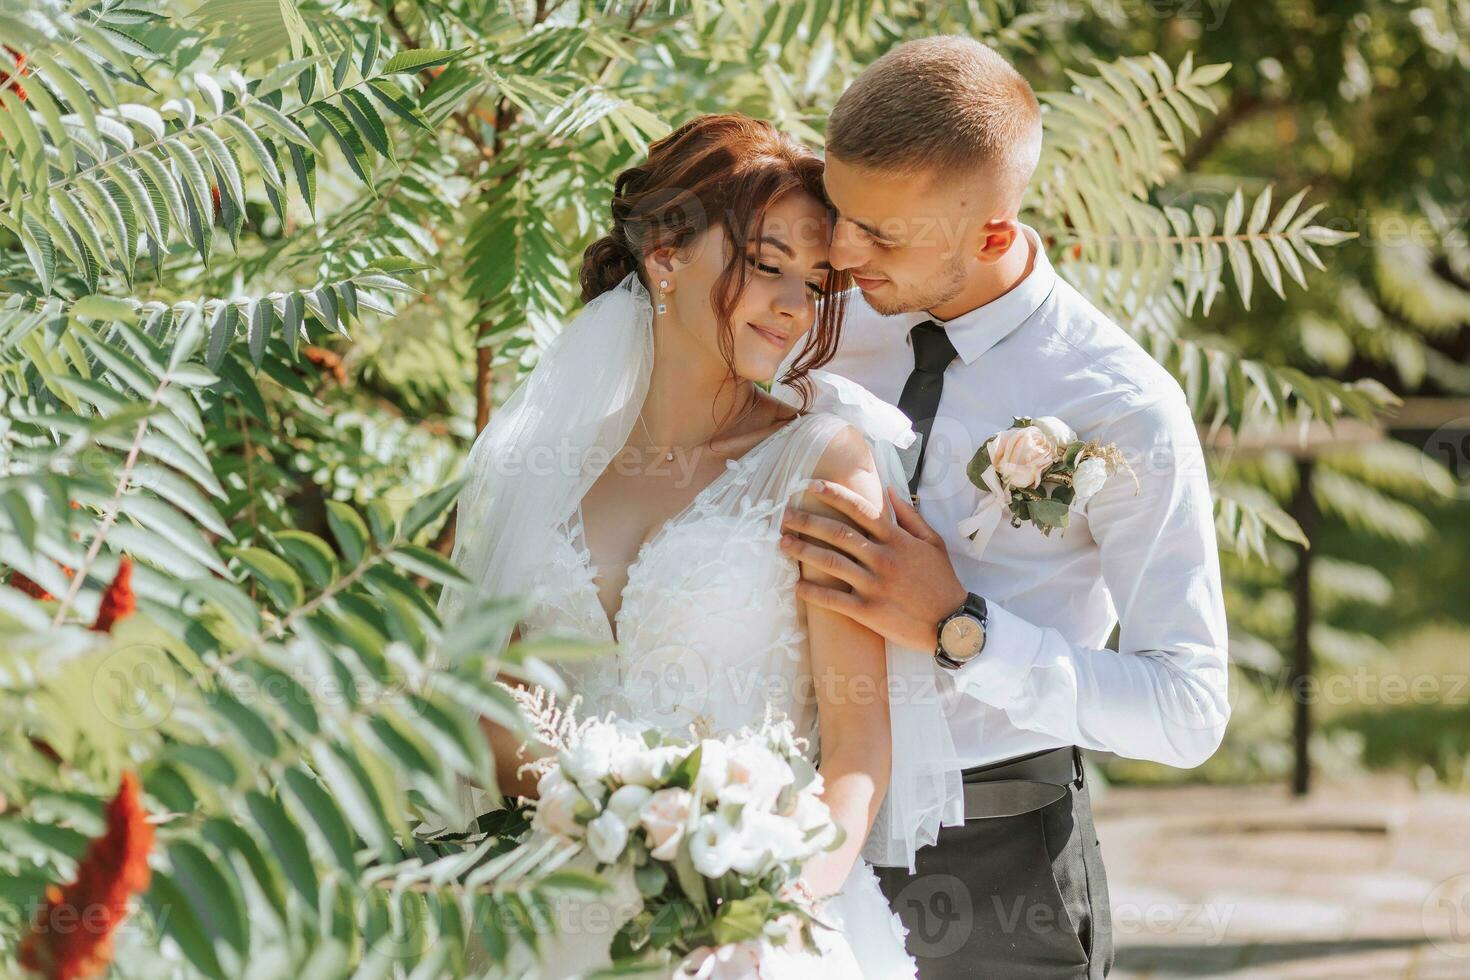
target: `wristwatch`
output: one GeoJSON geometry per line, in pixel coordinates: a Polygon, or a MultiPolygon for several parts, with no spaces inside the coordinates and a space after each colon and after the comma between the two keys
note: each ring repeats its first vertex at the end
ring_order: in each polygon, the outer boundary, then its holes
{"type": "Polygon", "coordinates": [[[961,606],[940,621],[938,629],[938,645],[933,656],[941,666],[951,670],[958,669],[978,655],[983,649],[986,641],[987,605],[983,598],[970,592],[961,606]]]}

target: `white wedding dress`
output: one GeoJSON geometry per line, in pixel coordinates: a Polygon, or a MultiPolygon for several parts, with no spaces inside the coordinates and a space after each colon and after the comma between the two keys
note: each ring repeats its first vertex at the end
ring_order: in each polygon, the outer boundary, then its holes
{"type": "MultiPolygon", "coordinates": [[[[850,421],[830,411],[814,411],[791,420],[728,467],[642,546],[628,573],[615,623],[610,623],[598,596],[597,574],[583,536],[580,504],[569,513],[530,582],[531,609],[522,624],[522,636],[573,635],[619,644],[617,652],[559,665],[571,693],[583,697],[579,718],[612,714],[683,735],[692,723],[715,735],[760,723],[768,706],[791,717],[815,756],[819,745],[804,612],[795,595],[799,566],[778,549],[781,513],[789,497],[802,490],[827,445],[850,421]]],[[[905,928],[891,911],[869,864],[857,861],[841,892],[827,901],[823,918],[837,931],[820,931],[821,956],[777,953],[762,967],[761,977],[884,979],[915,977],[915,965],[904,949],[905,928]]],[[[617,929],[640,905],[631,881],[621,880],[608,898],[580,900],[556,910],[566,934],[548,938],[536,977],[570,977],[609,965],[608,946],[617,929]]],[[[827,401],[861,421],[849,388],[827,401]]],[[[834,395],[830,378],[823,392],[834,395]]]]}

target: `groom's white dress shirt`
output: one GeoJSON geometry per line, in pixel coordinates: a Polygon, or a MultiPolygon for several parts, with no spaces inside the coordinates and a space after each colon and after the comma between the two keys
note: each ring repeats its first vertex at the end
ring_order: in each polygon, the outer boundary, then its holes
{"type": "MultiPolygon", "coordinates": [[[[983,652],[954,674],[946,708],[954,740],[966,768],[1068,744],[1184,767],[1199,765],[1217,749],[1230,711],[1227,695],[1227,636],[1211,498],[1201,446],[1184,394],[1174,378],[1122,330],[1055,273],[1033,229],[1024,229],[1036,258],[1028,277],[1000,298],[950,321],[941,321],[959,355],[948,367],[918,491],[918,511],[945,539],[959,581],[989,603],[989,629],[983,652]],[[1073,517],[1067,530],[1046,536],[1030,524],[1012,528],[1008,511],[980,557],[955,526],[975,511],[981,493],[965,476],[969,459],[990,436],[1010,426],[1014,416],[1056,416],[1086,440],[1116,443],[1134,468],[1140,488],[1121,470],[1073,517]],[[1117,652],[1104,647],[1117,624],[1120,628],[1117,652]]],[[[894,405],[913,366],[909,329],[933,316],[921,312],[879,316],[854,289],[837,356],[823,368],[858,382],[894,405]]]]}

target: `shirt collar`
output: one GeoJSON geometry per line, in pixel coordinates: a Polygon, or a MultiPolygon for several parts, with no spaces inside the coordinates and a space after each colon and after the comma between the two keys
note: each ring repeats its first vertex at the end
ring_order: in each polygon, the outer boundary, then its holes
{"type": "Polygon", "coordinates": [[[893,315],[895,325],[902,325],[908,342],[908,331],[917,324],[931,320],[945,329],[960,359],[968,366],[1019,327],[1046,301],[1055,286],[1056,274],[1047,257],[1039,235],[1029,226],[1022,224],[1021,228],[1030,244],[1035,256],[1031,272],[1010,290],[989,303],[949,320],[941,320],[922,310],[893,315]]]}

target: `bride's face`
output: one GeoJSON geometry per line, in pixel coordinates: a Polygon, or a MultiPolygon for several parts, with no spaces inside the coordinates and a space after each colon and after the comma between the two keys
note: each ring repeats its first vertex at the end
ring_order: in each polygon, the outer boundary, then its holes
{"type": "MultiPolygon", "coordinates": [[[[831,225],[824,205],[804,192],[790,192],[768,207],[759,240],[747,243],[744,259],[749,278],[730,316],[734,369],[741,378],[764,383],[774,377],[784,359],[815,323],[818,300],[831,269],[828,259],[831,225]]],[[[697,349],[709,356],[720,374],[726,367],[719,345],[718,315],[713,304],[718,281],[731,257],[732,246],[723,226],[712,225],[682,254],[671,258],[667,275],[654,265],[651,278],[656,290],[660,277],[670,280],[674,288],[666,295],[668,325],[686,334],[697,349]]]]}

